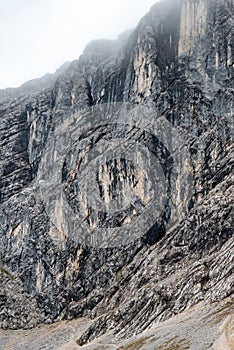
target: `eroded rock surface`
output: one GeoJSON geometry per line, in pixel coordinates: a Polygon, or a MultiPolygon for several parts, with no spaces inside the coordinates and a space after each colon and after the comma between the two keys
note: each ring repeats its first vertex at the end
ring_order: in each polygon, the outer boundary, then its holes
{"type": "Polygon", "coordinates": [[[111,330],[116,336],[125,338],[139,333],[202,301],[208,303],[220,301],[233,295],[233,204],[234,200],[233,181],[234,146],[233,141],[233,96],[234,39],[233,28],[234,4],[231,0],[163,0],[153,6],[134,31],[125,33],[117,41],[103,40],[91,42],[81,57],[52,77],[25,86],[20,89],[0,92],[0,201],[1,205],[0,222],[1,283],[3,287],[0,303],[0,327],[6,329],[27,328],[46,323],[87,316],[95,320],[79,335],[78,344],[83,345],[111,330]]]}
{"type": "MultiPolygon", "coordinates": [[[[233,312],[233,305],[230,299],[226,299],[221,302],[210,305],[205,305],[201,303],[145,331],[139,335],[126,339],[119,339],[110,332],[86,345],[84,349],[91,350],[147,350],[151,349],[158,350],[169,350],[173,349],[184,350],[202,350],[206,349],[219,350],[232,350],[233,346],[233,329],[234,325],[233,312]]],[[[42,325],[36,329],[28,330],[0,330],[0,345],[2,350],[26,350],[31,349],[38,350],[42,349],[61,350],[74,350],[83,349],[77,343],[77,338],[92,321],[92,320],[85,318],[69,321],[63,321],[50,325],[42,325]]]]}

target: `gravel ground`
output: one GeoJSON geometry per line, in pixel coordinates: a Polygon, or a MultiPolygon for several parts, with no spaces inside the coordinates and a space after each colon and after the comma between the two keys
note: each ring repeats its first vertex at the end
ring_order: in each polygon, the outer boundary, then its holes
{"type": "Polygon", "coordinates": [[[201,303],[194,307],[148,330],[137,336],[127,340],[121,339],[110,333],[83,347],[78,346],[76,342],[82,332],[89,326],[92,321],[84,318],[68,322],[61,322],[51,325],[43,325],[35,329],[24,331],[25,330],[9,331],[0,330],[0,350],[76,350],[80,349],[93,350],[184,350],[188,349],[193,350],[204,350],[208,349],[217,350],[234,350],[234,305],[230,298],[224,301],[207,306],[201,303]]]}

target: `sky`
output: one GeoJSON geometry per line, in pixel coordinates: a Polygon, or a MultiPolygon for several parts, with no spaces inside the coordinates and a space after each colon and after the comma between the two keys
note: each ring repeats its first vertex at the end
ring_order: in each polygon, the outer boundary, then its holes
{"type": "Polygon", "coordinates": [[[48,72],[52,73],[65,62],[77,59],[82,53],[86,45],[93,39],[116,39],[120,33],[127,29],[135,27],[140,19],[148,12],[150,8],[157,0],[71,0],[0,0],[0,89],[8,87],[16,87],[28,80],[42,76],[48,72]]]}

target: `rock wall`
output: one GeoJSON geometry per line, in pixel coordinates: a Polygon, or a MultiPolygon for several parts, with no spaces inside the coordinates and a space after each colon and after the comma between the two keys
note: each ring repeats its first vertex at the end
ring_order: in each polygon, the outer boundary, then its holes
{"type": "Polygon", "coordinates": [[[201,0],[197,1],[197,0],[192,1],[188,0],[183,2],[181,11],[180,30],[179,48],[178,51],[179,57],[183,54],[191,54],[189,51],[193,49],[196,43],[197,42],[203,39],[206,34],[207,14],[208,9],[207,8],[208,4],[206,0],[201,0]]]}
{"type": "Polygon", "coordinates": [[[233,93],[233,66],[234,62],[233,41],[233,1],[215,0],[163,0],[153,6],[134,31],[126,33],[114,41],[103,40],[90,43],[79,60],[73,62],[56,77],[38,83],[39,89],[8,91],[0,93],[1,143],[0,174],[0,199],[1,203],[0,222],[1,282],[4,286],[0,306],[0,327],[12,329],[35,326],[41,322],[48,323],[64,319],[87,316],[96,319],[78,340],[81,345],[111,329],[120,337],[133,335],[203,300],[208,303],[223,299],[233,294],[233,93]],[[12,313],[16,303],[18,299],[17,313],[12,313]]]}

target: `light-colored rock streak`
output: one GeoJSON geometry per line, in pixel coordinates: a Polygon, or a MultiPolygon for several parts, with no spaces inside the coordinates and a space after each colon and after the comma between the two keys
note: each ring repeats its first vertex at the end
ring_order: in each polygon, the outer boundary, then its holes
{"type": "Polygon", "coordinates": [[[191,50],[196,41],[200,39],[205,35],[206,31],[207,4],[207,1],[203,0],[184,0],[182,7],[181,13],[180,30],[180,34],[178,52],[179,56],[188,52],[191,50]]]}
{"type": "Polygon", "coordinates": [[[145,51],[141,46],[143,38],[139,37],[138,40],[139,49],[137,53],[136,57],[134,61],[135,81],[135,90],[138,94],[143,95],[148,98],[151,94],[151,91],[152,83],[156,75],[155,64],[154,65],[153,60],[150,43],[149,46],[149,52],[145,52],[145,51]]]}

